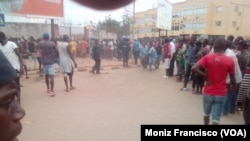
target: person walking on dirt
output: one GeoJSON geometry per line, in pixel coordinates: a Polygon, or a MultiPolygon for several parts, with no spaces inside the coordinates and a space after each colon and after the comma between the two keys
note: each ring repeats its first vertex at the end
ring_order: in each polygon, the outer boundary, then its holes
{"type": "Polygon", "coordinates": [[[59,43],[58,48],[60,63],[60,71],[62,74],[63,75],[66,88],[65,91],[68,92],[71,90],[75,89],[75,88],[72,83],[73,79],[73,74],[74,70],[72,64],[73,61],[75,67],[77,67],[77,64],[74,57],[73,56],[70,49],[71,49],[69,43],[69,37],[67,35],[63,35],[63,41],[59,43]],[[67,76],[69,77],[70,87],[69,87],[68,83],[68,79],[67,76]]]}
{"type": "Polygon", "coordinates": [[[49,35],[46,31],[44,34],[43,32],[43,40],[38,43],[38,48],[41,49],[42,59],[41,57],[43,67],[43,71],[45,75],[45,80],[47,88],[47,93],[51,96],[55,96],[54,87],[54,83],[55,65],[55,61],[56,45],[55,43],[49,40],[49,35]]]}

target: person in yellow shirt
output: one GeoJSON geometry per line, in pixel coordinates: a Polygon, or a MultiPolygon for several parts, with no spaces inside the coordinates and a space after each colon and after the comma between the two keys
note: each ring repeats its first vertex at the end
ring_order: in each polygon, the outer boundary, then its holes
{"type": "Polygon", "coordinates": [[[74,59],[76,58],[77,50],[77,44],[74,38],[70,41],[70,47],[72,55],[74,59]]]}
{"type": "Polygon", "coordinates": [[[81,42],[81,54],[85,57],[87,53],[87,50],[88,42],[83,38],[81,42]]]}

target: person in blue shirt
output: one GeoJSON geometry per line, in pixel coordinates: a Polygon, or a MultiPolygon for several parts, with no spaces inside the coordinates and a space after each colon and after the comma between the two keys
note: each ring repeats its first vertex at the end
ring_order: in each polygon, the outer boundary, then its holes
{"type": "Polygon", "coordinates": [[[134,64],[137,65],[137,61],[139,57],[140,48],[139,50],[140,43],[136,37],[134,40],[133,46],[133,50],[134,62],[135,60],[134,64]]]}
{"type": "Polygon", "coordinates": [[[156,64],[155,63],[157,59],[157,52],[155,48],[154,49],[153,44],[151,41],[149,45],[150,47],[148,53],[149,59],[149,63],[148,63],[150,71],[152,70],[152,66],[156,64]]]}
{"type": "Polygon", "coordinates": [[[145,41],[142,41],[142,43],[140,47],[140,53],[139,53],[141,64],[145,70],[147,67],[147,61],[148,63],[147,58],[148,49],[145,43],[145,41]]]}

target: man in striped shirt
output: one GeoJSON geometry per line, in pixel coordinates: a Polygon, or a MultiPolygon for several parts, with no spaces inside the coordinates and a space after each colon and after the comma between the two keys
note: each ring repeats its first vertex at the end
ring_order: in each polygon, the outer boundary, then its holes
{"type": "Polygon", "coordinates": [[[238,95],[237,101],[237,105],[238,109],[243,109],[243,115],[244,121],[246,125],[250,125],[250,62],[249,62],[246,68],[245,73],[245,74],[241,83],[238,95]]]}

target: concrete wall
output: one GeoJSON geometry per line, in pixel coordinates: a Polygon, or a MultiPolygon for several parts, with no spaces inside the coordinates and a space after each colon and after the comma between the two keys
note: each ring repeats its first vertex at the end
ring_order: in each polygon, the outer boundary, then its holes
{"type": "MultiPolygon", "coordinates": [[[[42,34],[45,32],[51,33],[51,28],[50,24],[44,24],[38,23],[40,24],[32,23],[6,23],[6,26],[4,27],[0,27],[0,31],[1,31],[5,32],[6,36],[16,38],[20,38],[23,36],[26,38],[30,38],[28,37],[32,36],[37,39],[38,38],[42,37],[42,34]]],[[[78,40],[82,39],[84,37],[84,27],[75,27],[61,26],[55,25],[54,28],[55,37],[62,37],[63,35],[67,35],[78,40]]],[[[86,34],[85,36],[87,39],[94,38],[99,38],[100,40],[107,39],[112,39],[116,40],[117,38],[117,34],[115,33],[110,33],[105,31],[92,29],[88,29],[86,34]]]]}
{"type": "MultiPolygon", "coordinates": [[[[8,37],[19,38],[23,36],[26,38],[30,37],[31,36],[35,37],[36,39],[42,37],[43,32],[47,32],[51,34],[51,28],[50,24],[32,23],[6,23],[5,27],[0,27],[0,31],[3,31],[8,37]]],[[[55,37],[59,37],[64,35],[65,34],[75,38],[79,39],[83,38],[84,34],[84,27],[68,27],[55,25],[54,28],[55,37]]]]}
{"type": "Polygon", "coordinates": [[[89,29],[85,28],[85,38],[88,40],[92,38],[96,38],[100,40],[106,39],[110,39],[117,40],[117,34],[115,33],[107,32],[103,30],[89,29]]]}
{"type": "Polygon", "coordinates": [[[43,24],[25,23],[6,23],[5,27],[0,27],[0,31],[2,31],[7,35],[5,36],[17,38],[24,36],[26,38],[30,37],[31,36],[35,36],[33,37],[38,38],[42,36],[43,32],[47,32],[51,33],[51,26],[48,24],[43,24]]]}
{"type": "Polygon", "coordinates": [[[67,35],[71,37],[79,39],[80,37],[80,39],[83,38],[84,34],[84,27],[68,27],[60,26],[59,29],[59,36],[67,35]]]}

